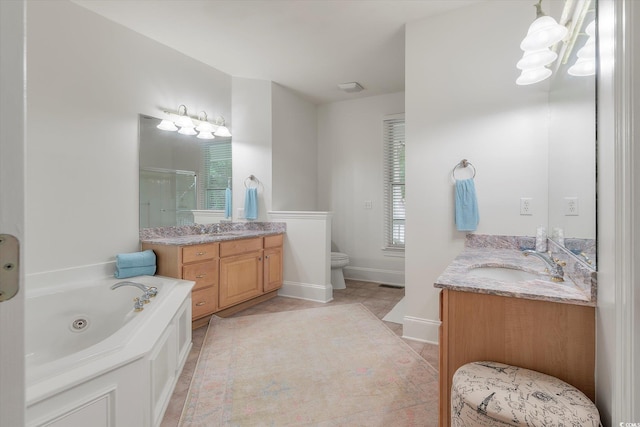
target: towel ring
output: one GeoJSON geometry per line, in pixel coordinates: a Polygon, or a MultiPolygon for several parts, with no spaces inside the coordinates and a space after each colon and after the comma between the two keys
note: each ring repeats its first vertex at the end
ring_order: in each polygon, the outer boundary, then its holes
{"type": "Polygon", "coordinates": [[[260,182],[254,175],[250,175],[244,180],[244,184],[245,188],[256,188],[259,186],[260,182]],[[251,186],[251,183],[253,183],[256,185],[251,186]]]}
{"type": "Polygon", "coordinates": [[[471,167],[473,171],[472,179],[476,176],[476,170],[472,163],[470,162],[466,159],[462,159],[459,163],[455,165],[452,171],[452,176],[454,180],[456,180],[456,176],[455,175],[456,169],[460,168],[464,168],[471,167]]]}

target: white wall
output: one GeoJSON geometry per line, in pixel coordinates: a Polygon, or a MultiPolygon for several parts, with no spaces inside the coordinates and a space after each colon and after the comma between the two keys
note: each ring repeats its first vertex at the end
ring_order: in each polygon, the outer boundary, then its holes
{"type": "Polygon", "coordinates": [[[164,108],[174,110],[183,103],[192,111],[205,111],[231,118],[231,77],[155,42],[67,1],[27,2],[27,96],[26,245],[26,264],[27,274],[104,263],[114,259],[114,254],[138,250],[138,113],[158,116],[164,108]]]}
{"type": "Polygon", "coordinates": [[[480,219],[477,234],[535,235],[536,226],[547,223],[547,118],[548,112],[546,91],[539,85],[520,87],[514,83],[518,75],[515,64],[522,55],[518,44],[532,19],[531,5],[523,2],[486,2],[408,24],[406,28],[406,151],[407,207],[406,275],[407,315],[404,325],[404,336],[435,342],[438,338],[438,291],[431,286],[443,270],[463,248],[465,233],[456,231],[454,220],[454,191],[451,175],[452,168],[462,159],[468,159],[477,169],[476,183],[480,219]],[[534,216],[519,216],[520,197],[533,197],[534,216]]]}
{"type": "Polygon", "coordinates": [[[404,112],[404,92],[320,105],[318,111],[318,209],[334,212],[331,240],[339,251],[349,254],[350,264],[344,271],[346,277],[363,278],[379,282],[404,284],[404,258],[385,256],[382,250],[383,244],[383,140],[382,123],[384,116],[404,112]],[[365,209],[364,201],[372,201],[372,209],[365,209]]]}
{"type": "Polygon", "coordinates": [[[318,175],[317,152],[317,107],[290,90],[272,82],[272,125],[273,145],[272,149],[273,185],[273,209],[280,211],[315,211],[317,202],[317,179],[318,175]]]}
{"type": "Polygon", "coordinates": [[[248,185],[254,185],[246,178],[253,174],[260,182],[258,189],[258,216],[257,221],[267,221],[267,212],[272,208],[272,100],[271,81],[232,77],[232,107],[234,123],[232,148],[233,166],[233,220],[244,220],[245,188],[245,180],[248,185]]]}

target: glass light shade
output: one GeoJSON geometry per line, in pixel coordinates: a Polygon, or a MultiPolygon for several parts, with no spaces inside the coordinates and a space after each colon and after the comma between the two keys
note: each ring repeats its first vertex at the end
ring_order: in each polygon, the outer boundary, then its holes
{"type": "Polygon", "coordinates": [[[596,71],[596,64],[595,59],[585,58],[578,58],[575,64],[570,67],[567,71],[569,75],[576,76],[587,76],[594,75],[596,71]]]}
{"type": "Polygon", "coordinates": [[[589,24],[588,24],[585,30],[586,33],[591,37],[595,36],[595,29],[596,31],[595,24],[595,20],[594,20],[589,24]]]}
{"type": "Polygon", "coordinates": [[[595,59],[596,55],[596,47],[595,38],[589,36],[589,38],[583,47],[578,50],[577,55],[578,58],[595,59]]]}
{"type": "Polygon", "coordinates": [[[230,132],[226,126],[218,126],[218,127],[214,133],[214,135],[221,137],[230,137],[232,136],[230,132]]]}
{"type": "Polygon", "coordinates": [[[175,125],[174,123],[169,120],[163,119],[160,124],[157,125],[157,128],[162,130],[169,131],[177,131],[178,129],[175,125]]]}
{"type": "Polygon", "coordinates": [[[206,132],[213,133],[215,129],[214,125],[206,121],[201,121],[199,125],[196,128],[197,131],[202,132],[206,132]]]}
{"type": "Polygon", "coordinates": [[[525,52],[523,56],[516,65],[518,69],[522,70],[539,68],[549,64],[556,60],[558,55],[554,52],[547,48],[538,50],[525,52]]]}
{"type": "Polygon", "coordinates": [[[523,70],[521,74],[516,81],[516,84],[521,85],[528,85],[540,82],[546,79],[551,76],[552,72],[551,70],[545,67],[538,67],[540,68],[523,70]]]}
{"type": "Polygon", "coordinates": [[[551,46],[565,38],[568,32],[567,28],[557,23],[555,19],[549,16],[541,16],[534,21],[529,28],[527,35],[520,46],[523,51],[538,50],[551,46]]]}
{"type": "Polygon", "coordinates": [[[185,115],[181,115],[176,121],[175,123],[178,127],[183,128],[193,128],[196,126],[195,125],[191,119],[191,118],[185,115]]]}
{"type": "Polygon", "coordinates": [[[185,135],[196,135],[197,132],[195,131],[193,127],[181,127],[178,133],[185,135]]]}
{"type": "Polygon", "coordinates": [[[200,131],[197,136],[197,138],[202,139],[206,139],[210,140],[211,139],[215,139],[215,136],[209,131],[200,131]]]}

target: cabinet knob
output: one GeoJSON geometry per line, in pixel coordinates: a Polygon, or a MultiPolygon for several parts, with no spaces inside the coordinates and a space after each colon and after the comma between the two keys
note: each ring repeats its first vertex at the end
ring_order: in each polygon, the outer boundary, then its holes
{"type": "Polygon", "coordinates": [[[197,256],[201,256],[206,254],[206,252],[196,252],[195,256],[196,255],[197,256]]]}
{"type": "Polygon", "coordinates": [[[265,259],[269,259],[269,255],[267,255],[266,254],[265,259]]]}
{"type": "Polygon", "coordinates": [[[258,260],[261,261],[262,261],[262,257],[259,257],[258,260]]]}
{"type": "Polygon", "coordinates": [[[202,301],[195,304],[197,306],[202,306],[206,304],[206,301],[202,301]]]}
{"type": "Polygon", "coordinates": [[[197,275],[196,278],[196,279],[200,279],[206,277],[206,274],[199,274],[201,275],[197,275]]]}

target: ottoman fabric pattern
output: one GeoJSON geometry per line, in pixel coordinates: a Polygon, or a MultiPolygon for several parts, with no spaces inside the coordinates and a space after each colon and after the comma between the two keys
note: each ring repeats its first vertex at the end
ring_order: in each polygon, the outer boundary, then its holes
{"type": "Polygon", "coordinates": [[[472,362],[461,367],[454,373],[451,394],[451,425],[455,427],[492,426],[596,427],[600,425],[599,414],[594,404],[581,392],[569,384],[554,377],[538,372],[514,366],[493,362],[472,362]]]}

